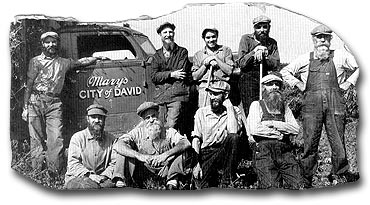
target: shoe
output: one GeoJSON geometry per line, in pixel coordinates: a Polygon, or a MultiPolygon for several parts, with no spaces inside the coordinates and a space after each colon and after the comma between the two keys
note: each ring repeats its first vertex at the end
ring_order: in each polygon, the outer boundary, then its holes
{"type": "Polygon", "coordinates": [[[358,180],[360,178],[359,173],[355,173],[347,172],[341,175],[341,176],[343,179],[344,180],[347,182],[354,182],[358,180]]]}
{"type": "Polygon", "coordinates": [[[117,188],[122,188],[127,187],[127,185],[126,181],[120,178],[116,180],[115,185],[117,188]]]}
{"type": "Polygon", "coordinates": [[[170,180],[166,183],[166,190],[179,190],[179,188],[178,181],[174,179],[170,180]]]}

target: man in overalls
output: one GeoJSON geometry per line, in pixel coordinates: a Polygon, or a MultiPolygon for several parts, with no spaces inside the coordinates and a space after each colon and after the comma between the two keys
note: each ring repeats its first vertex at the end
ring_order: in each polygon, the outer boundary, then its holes
{"type": "Polygon", "coordinates": [[[313,29],[311,33],[315,50],[300,56],[280,71],[285,81],[292,87],[296,86],[302,91],[304,91],[303,108],[302,106],[303,126],[304,150],[301,161],[305,183],[305,187],[312,188],[312,179],[318,165],[318,148],[323,126],[324,124],[332,152],[332,169],[329,178],[347,178],[347,181],[352,181],[348,179],[351,175],[349,172],[349,165],[347,159],[344,140],[345,122],[345,102],[342,92],[355,85],[359,74],[358,66],[353,56],[347,50],[330,50],[332,35],[332,30],[324,25],[319,25],[313,29]],[[296,73],[300,74],[301,81],[294,77],[296,73]],[[348,78],[348,71],[354,71],[348,78]]]}

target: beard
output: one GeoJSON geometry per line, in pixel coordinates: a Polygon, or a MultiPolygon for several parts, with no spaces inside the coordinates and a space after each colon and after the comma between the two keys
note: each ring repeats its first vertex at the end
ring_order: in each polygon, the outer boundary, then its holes
{"type": "Polygon", "coordinates": [[[163,127],[161,122],[158,120],[154,120],[156,121],[147,124],[146,127],[148,135],[151,140],[160,139],[161,137],[162,127],[163,127]]]}
{"type": "Polygon", "coordinates": [[[58,50],[57,46],[50,46],[46,47],[42,47],[44,48],[42,50],[45,55],[51,57],[57,55],[58,51],[58,50]]]}
{"type": "Polygon", "coordinates": [[[268,39],[269,35],[269,31],[263,31],[259,32],[255,31],[254,34],[257,40],[261,42],[264,42],[268,39]]]}
{"type": "Polygon", "coordinates": [[[90,132],[93,137],[98,139],[102,137],[102,134],[104,130],[104,125],[105,127],[104,123],[88,123],[88,128],[90,132]]]}
{"type": "Polygon", "coordinates": [[[325,44],[320,44],[316,46],[315,47],[314,51],[316,55],[316,57],[320,60],[327,60],[329,57],[330,51],[329,47],[330,45],[323,43],[325,44]]]}
{"type": "Polygon", "coordinates": [[[283,113],[285,108],[285,98],[280,90],[274,90],[270,92],[269,92],[265,90],[263,93],[263,98],[266,105],[269,110],[274,112],[279,111],[277,112],[283,113]]]}
{"type": "Polygon", "coordinates": [[[163,40],[162,43],[163,41],[163,46],[167,51],[171,51],[174,50],[175,44],[173,40],[168,42],[169,41],[163,40]]]}
{"type": "Polygon", "coordinates": [[[210,103],[211,109],[214,113],[220,113],[222,111],[223,107],[223,102],[224,98],[222,96],[222,99],[217,99],[219,98],[214,99],[210,99],[210,103]]]}

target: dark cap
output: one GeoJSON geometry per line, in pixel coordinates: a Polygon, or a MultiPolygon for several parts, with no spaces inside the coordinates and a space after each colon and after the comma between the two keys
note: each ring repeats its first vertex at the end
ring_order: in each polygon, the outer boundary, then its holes
{"type": "Polygon", "coordinates": [[[41,42],[43,42],[46,37],[51,37],[56,39],[59,40],[59,35],[55,32],[49,31],[51,32],[46,32],[42,34],[40,38],[41,42]]]}
{"type": "Polygon", "coordinates": [[[159,109],[159,105],[157,103],[151,102],[143,102],[137,109],[137,114],[142,117],[143,112],[149,109],[154,109],[158,111],[159,109]]]}
{"type": "Polygon", "coordinates": [[[208,88],[206,88],[207,91],[220,92],[229,92],[230,90],[230,86],[227,82],[223,81],[217,81],[210,83],[210,84],[208,88]]]}
{"type": "Polygon", "coordinates": [[[332,31],[330,28],[324,25],[320,25],[316,27],[311,31],[311,35],[318,35],[320,34],[331,35],[332,31]]]}
{"type": "Polygon", "coordinates": [[[262,15],[259,16],[253,19],[253,25],[254,25],[261,23],[268,23],[268,25],[271,21],[271,19],[269,17],[262,15]]]}
{"type": "Polygon", "coordinates": [[[206,34],[208,33],[206,32],[212,32],[216,34],[217,37],[219,32],[216,28],[205,28],[202,33],[202,38],[204,39],[206,34]]]}
{"type": "Polygon", "coordinates": [[[166,22],[162,24],[157,28],[157,33],[160,34],[163,29],[164,31],[164,29],[169,27],[170,28],[173,30],[175,30],[176,26],[174,24],[167,22],[166,22]]]}
{"type": "Polygon", "coordinates": [[[86,110],[88,116],[91,115],[98,115],[107,116],[107,112],[108,112],[102,105],[98,104],[93,104],[89,106],[86,110]]]}

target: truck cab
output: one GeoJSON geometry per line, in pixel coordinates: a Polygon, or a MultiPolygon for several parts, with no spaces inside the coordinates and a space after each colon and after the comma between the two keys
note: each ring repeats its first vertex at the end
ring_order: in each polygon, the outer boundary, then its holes
{"type": "Polygon", "coordinates": [[[154,86],[151,81],[150,77],[152,56],[155,52],[155,48],[147,36],[126,26],[118,26],[91,24],[78,24],[68,27],[64,27],[58,31],[60,35],[60,52],[62,57],[71,58],[75,60],[85,57],[96,56],[106,57],[107,60],[99,61],[94,65],[89,66],[72,70],[67,73],[62,98],[64,105],[64,120],[66,135],[70,137],[75,132],[86,128],[86,108],[93,103],[98,103],[104,106],[108,111],[105,128],[106,131],[116,134],[124,133],[132,129],[135,125],[139,123],[140,119],[136,112],[137,107],[144,101],[151,101],[153,97],[154,86]]]}

